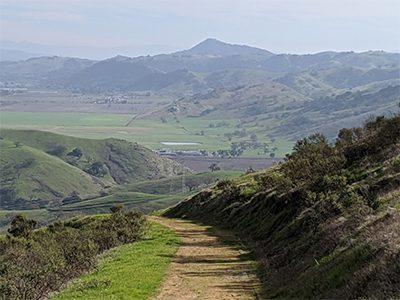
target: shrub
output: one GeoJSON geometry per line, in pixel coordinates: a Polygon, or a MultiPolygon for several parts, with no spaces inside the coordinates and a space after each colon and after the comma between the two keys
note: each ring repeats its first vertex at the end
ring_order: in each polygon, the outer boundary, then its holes
{"type": "Polygon", "coordinates": [[[289,178],[294,183],[298,186],[302,186],[304,184],[315,183],[321,179],[326,175],[333,175],[338,174],[344,165],[344,158],[337,152],[335,148],[331,146],[323,135],[316,134],[298,141],[294,147],[294,152],[286,157],[286,162],[281,167],[283,174],[289,178]]]}
{"type": "Polygon", "coordinates": [[[23,216],[21,215],[17,215],[12,219],[8,233],[15,237],[22,237],[27,238],[35,228],[37,226],[37,222],[33,220],[27,219],[23,216]]]}
{"type": "Polygon", "coordinates": [[[75,157],[79,158],[82,157],[83,154],[81,149],[79,148],[74,148],[74,149],[66,155],[75,157]]]}
{"type": "Polygon", "coordinates": [[[113,209],[111,216],[105,217],[93,217],[77,218],[64,222],[57,222],[41,230],[32,231],[36,223],[21,216],[14,217],[9,230],[9,236],[5,239],[0,241],[0,299],[41,299],[46,297],[51,291],[55,291],[68,281],[86,272],[95,266],[97,255],[103,251],[122,244],[136,241],[142,237],[145,226],[145,219],[141,214],[134,212],[124,212],[123,208],[113,209]]]}

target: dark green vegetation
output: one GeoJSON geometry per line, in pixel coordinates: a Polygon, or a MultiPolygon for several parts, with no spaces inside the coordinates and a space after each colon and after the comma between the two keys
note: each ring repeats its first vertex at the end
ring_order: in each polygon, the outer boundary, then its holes
{"type": "MultiPolygon", "coordinates": [[[[56,222],[48,227],[35,230],[36,222],[20,216],[15,217],[12,222],[7,237],[0,240],[0,298],[5,299],[43,299],[51,292],[59,290],[64,284],[92,269],[96,264],[98,254],[120,245],[135,242],[143,236],[146,222],[144,217],[140,214],[132,212],[124,212],[121,207],[113,207],[111,215],[96,216],[72,219],[64,222],[56,222]]],[[[107,284],[103,281],[92,283],[96,285],[107,284]]]]}
{"type": "Polygon", "coordinates": [[[168,217],[182,217],[195,219],[229,228],[246,238],[254,247],[262,264],[266,298],[398,298],[400,294],[400,149],[400,114],[389,118],[379,117],[366,123],[363,127],[341,130],[334,144],[330,144],[324,136],[316,134],[297,142],[292,154],[288,155],[285,162],[272,169],[228,181],[219,182],[214,188],[205,190],[165,212],[168,217]]]}
{"type": "Polygon", "coordinates": [[[119,184],[169,177],[187,172],[180,165],[168,159],[159,157],[152,151],[137,144],[115,139],[95,140],[70,137],[47,132],[33,131],[1,130],[0,135],[1,165],[0,188],[1,202],[0,209],[33,209],[79,201],[83,199],[99,197],[106,195],[104,189],[119,184]]]}
{"type": "Polygon", "coordinates": [[[150,223],[149,228],[143,239],[135,243],[121,246],[109,252],[101,258],[95,272],[83,276],[64,291],[54,297],[56,299],[97,299],[101,298],[134,299],[148,299],[155,294],[163,279],[172,256],[176,251],[179,245],[179,238],[170,230],[160,225],[154,223],[150,223]]]}

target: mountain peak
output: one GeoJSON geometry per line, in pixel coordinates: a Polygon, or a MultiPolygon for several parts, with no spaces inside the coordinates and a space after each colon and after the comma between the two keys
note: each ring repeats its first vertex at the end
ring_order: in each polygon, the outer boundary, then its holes
{"type": "Polygon", "coordinates": [[[200,45],[230,45],[230,44],[219,40],[215,38],[208,38],[199,43],[195,46],[193,47],[196,47],[200,45]]]}
{"type": "Polygon", "coordinates": [[[227,43],[214,38],[208,38],[193,47],[187,50],[180,52],[181,54],[198,55],[228,56],[235,55],[271,55],[272,53],[266,50],[258,48],[248,46],[244,45],[240,45],[227,43]]]}

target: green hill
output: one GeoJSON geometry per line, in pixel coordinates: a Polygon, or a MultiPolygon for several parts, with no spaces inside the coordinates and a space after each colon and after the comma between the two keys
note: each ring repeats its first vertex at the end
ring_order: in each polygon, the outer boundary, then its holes
{"type": "Polygon", "coordinates": [[[100,140],[71,137],[42,131],[28,130],[23,130],[1,129],[0,136],[19,143],[36,148],[54,156],[58,157],[64,161],[100,179],[104,182],[115,183],[119,184],[144,180],[157,179],[180,174],[186,171],[182,166],[168,159],[160,157],[149,149],[134,143],[112,138],[100,140]]]}
{"type": "Polygon", "coordinates": [[[0,130],[1,169],[0,176],[0,209],[34,209],[60,205],[64,203],[75,202],[84,199],[92,199],[106,194],[105,189],[115,185],[164,178],[188,172],[177,163],[165,158],[161,158],[152,151],[135,143],[115,139],[97,140],[70,137],[46,132],[27,130],[0,130]]]}
{"type": "Polygon", "coordinates": [[[285,162],[270,170],[228,181],[219,182],[214,188],[205,190],[200,193],[168,210],[165,216],[195,219],[228,228],[239,234],[253,246],[259,259],[265,287],[265,298],[326,298],[330,299],[379,298],[398,298],[400,294],[400,230],[400,114],[390,118],[380,117],[366,123],[363,128],[341,129],[335,144],[331,145],[323,135],[316,134],[297,142],[293,153],[288,156],[285,162]]]}
{"type": "Polygon", "coordinates": [[[8,140],[2,139],[0,141],[1,161],[0,159],[1,207],[9,209],[24,208],[38,208],[48,204],[56,204],[59,200],[68,195],[73,191],[83,195],[98,193],[102,188],[99,180],[95,180],[92,176],[58,158],[45,153],[37,149],[28,146],[16,144],[8,140]]]}

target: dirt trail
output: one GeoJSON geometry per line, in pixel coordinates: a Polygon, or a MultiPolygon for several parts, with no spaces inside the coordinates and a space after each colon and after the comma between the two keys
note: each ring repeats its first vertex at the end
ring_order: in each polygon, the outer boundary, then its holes
{"type": "Polygon", "coordinates": [[[251,259],[248,252],[243,250],[239,245],[238,240],[232,235],[226,232],[218,231],[211,231],[210,227],[198,225],[188,221],[153,217],[150,219],[170,228],[181,238],[182,244],[174,257],[170,266],[165,280],[158,295],[155,299],[165,300],[170,299],[179,300],[183,299],[187,300],[192,299],[211,299],[215,300],[228,299],[259,299],[260,283],[255,273],[255,263],[251,259]]]}

